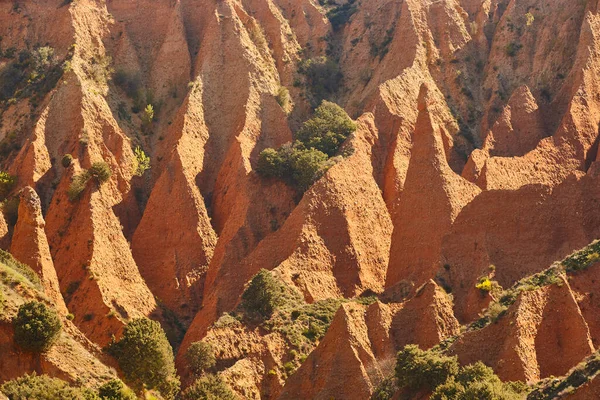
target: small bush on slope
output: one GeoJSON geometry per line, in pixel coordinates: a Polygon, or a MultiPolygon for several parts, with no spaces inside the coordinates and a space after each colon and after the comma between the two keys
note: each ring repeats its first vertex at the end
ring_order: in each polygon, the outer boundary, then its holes
{"type": "Polygon", "coordinates": [[[137,398],[135,394],[131,389],[127,388],[121,380],[117,379],[113,379],[103,384],[99,389],[98,392],[100,399],[105,400],[136,400],[137,398]]]}
{"type": "Polygon", "coordinates": [[[324,100],[331,99],[338,90],[342,83],[343,76],[338,63],[332,59],[325,56],[322,56],[302,61],[299,65],[298,72],[306,77],[307,85],[307,89],[309,93],[309,101],[314,108],[324,100]]]}
{"type": "Polygon", "coordinates": [[[33,301],[20,305],[17,315],[13,321],[14,331],[14,339],[18,346],[27,351],[38,352],[43,352],[48,351],[60,336],[62,325],[59,317],[56,311],[39,302],[33,301]]]}
{"type": "Polygon", "coordinates": [[[14,187],[16,182],[16,178],[4,171],[0,171],[0,200],[4,200],[9,194],[14,187]]]}
{"type": "Polygon", "coordinates": [[[90,174],[86,169],[80,173],[74,176],[68,189],[67,193],[69,200],[73,202],[79,198],[85,189],[86,185],[90,178],[90,174]]]}
{"type": "Polygon", "coordinates": [[[371,395],[371,400],[391,400],[398,389],[396,383],[395,377],[389,376],[382,381],[375,389],[372,396],[371,395]]]}
{"type": "Polygon", "coordinates": [[[415,345],[408,345],[398,353],[395,373],[399,388],[420,389],[426,388],[433,389],[445,382],[451,376],[458,374],[458,361],[456,357],[448,357],[439,352],[433,351],[424,351],[415,345]]]}
{"type": "Polygon", "coordinates": [[[182,393],[182,400],[236,400],[237,398],[226,383],[223,382],[219,376],[208,374],[198,379],[182,393]]]}
{"type": "Polygon", "coordinates": [[[92,177],[96,179],[99,184],[105,183],[109,180],[112,173],[110,167],[106,162],[101,161],[93,163],[89,170],[84,170],[80,173],[74,176],[67,192],[70,201],[78,200],[85,189],[88,182],[92,177]]]}
{"type": "Polygon", "coordinates": [[[320,106],[316,109],[313,117],[304,123],[296,135],[297,139],[304,143],[307,148],[313,148],[323,152],[330,157],[335,155],[341,145],[351,133],[355,131],[357,127],[344,110],[336,104],[328,101],[323,101],[320,106]]]}
{"type": "Polygon", "coordinates": [[[134,149],[134,154],[136,159],[135,170],[135,176],[143,176],[144,173],[151,168],[150,163],[150,159],[142,149],[139,146],[134,149]]]}
{"type": "Polygon", "coordinates": [[[350,0],[343,4],[338,6],[334,8],[327,12],[327,16],[334,30],[338,30],[346,24],[348,23],[352,15],[356,12],[358,8],[355,0],[350,0]]]}
{"type": "Polygon", "coordinates": [[[110,345],[107,351],[116,358],[128,381],[136,388],[140,390],[144,388],[151,389],[156,389],[167,399],[173,399],[179,390],[180,383],[175,370],[173,351],[168,341],[165,333],[158,322],[143,318],[131,320],[125,327],[121,340],[110,345]]]}
{"type": "Polygon", "coordinates": [[[65,382],[59,379],[50,377],[46,375],[39,375],[34,374],[21,377],[7,382],[0,386],[1,392],[5,394],[9,400],[95,400],[99,397],[92,392],[85,389],[75,388],[71,387],[65,382]]]}
{"type": "Polygon", "coordinates": [[[200,375],[205,371],[215,366],[216,360],[213,347],[209,343],[201,342],[202,341],[192,343],[186,352],[186,358],[190,367],[195,374],[200,375]]]}
{"type": "Polygon", "coordinates": [[[462,367],[456,377],[451,377],[443,384],[436,388],[431,397],[432,400],[468,400],[472,399],[491,400],[516,400],[524,398],[523,388],[525,388],[524,384],[520,387],[514,383],[504,383],[495,375],[493,370],[480,362],[462,367]]]}
{"type": "Polygon", "coordinates": [[[65,154],[62,159],[61,162],[61,163],[64,168],[68,168],[72,164],[73,160],[73,156],[70,154],[65,154]]]}
{"type": "Polygon", "coordinates": [[[289,91],[286,87],[282,86],[278,89],[275,99],[276,98],[277,103],[282,107],[282,108],[287,114],[289,111],[290,96],[289,91]]]}
{"type": "Polygon", "coordinates": [[[111,174],[111,170],[109,166],[106,162],[101,161],[93,163],[89,170],[90,176],[96,178],[99,183],[104,183],[110,178],[111,174]]]}
{"type": "Polygon", "coordinates": [[[272,275],[269,271],[263,269],[258,274],[254,276],[250,283],[242,295],[242,301],[240,305],[249,316],[256,316],[262,319],[266,319],[270,318],[276,308],[282,304],[283,294],[283,288],[272,275]]]}

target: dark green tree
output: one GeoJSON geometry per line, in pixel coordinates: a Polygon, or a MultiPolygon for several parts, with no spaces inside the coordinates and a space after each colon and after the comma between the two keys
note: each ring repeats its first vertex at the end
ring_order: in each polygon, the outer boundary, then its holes
{"type": "Polygon", "coordinates": [[[125,326],[121,340],[110,345],[108,350],[117,360],[128,382],[135,388],[139,390],[143,388],[156,389],[167,399],[172,399],[178,393],[180,384],[175,369],[173,351],[165,333],[159,323],[145,318],[139,318],[131,321],[125,326]]]}
{"type": "Polygon", "coordinates": [[[326,163],[328,159],[327,155],[320,151],[312,148],[310,149],[298,150],[293,153],[291,162],[292,178],[295,186],[301,191],[306,191],[324,172],[326,163]]]}
{"type": "Polygon", "coordinates": [[[99,397],[103,400],[136,400],[137,398],[134,392],[125,385],[121,380],[117,379],[113,379],[101,385],[98,391],[99,397]]]}
{"type": "Polygon", "coordinates": [[[189,366],[194,373],[199,375],[216,365],[216,359],[214,353],[214,348],[208,343],[200,341],[191,344],[186,353],[186,357],[189,366]]]}
{"type": "Polygon", "coordinates": [[[26,351],[37,352],[43,352],[48,351],[60,336],[62,325],[59,317],[55,310],[48,307],[43,303],[35,301],[31,301],[20,306],[17,315],[13,321],[14,333],[14,339],[17,345],[26,351]]]}
{"type": "Polygon", "coordinates": [[[330,58],[322,56],[303,61],[300,65],[299,72],[305,75],[308,86],[307,88],[310,94],[309,98],[312,106],[316,106],[326,99],[331,99],[338,90],[342,83],[343,75],[337,62],[330,58]]]}
{"type": "Polygon", "coordinates": [[[435,351],[424,351],[415,345],[407,345],[397,354],[397,362],[395,371],[398,384],[398,387],[418,390],[427,388],[433,390],[438,386],[446,382],[448,378],[457,374],[459,370],[458,362],[456,357],[449,357],[435,351]]]}
{"type": "Polygon", "coordinates": [[[258,316],[264,319],[269,318],[275,310],[283,301],[283,288],[268,270],[262,269],[259,273],[255,275],[242,295],[241,307],[251,316],[258,316]]]}
{"type": "Polygon", "coordinates": [[[335,155],[348,136],[356,130],[356,125],[342,108],[336,104],[328,101],[323,101],[321,105],[316,109],[313,117],[305,122],[296,135],[296,138],[303,143],[308,148],[314,148],[321,151],[331,157],[335,155]]]}
{"type": "Polygon", "coordinates": [[[210,374],[208,374],[198,379],[189,387],[183,392],[182,397],[183,400],[236,400],[237,398],[226,383],[224,383],[220,377],[210,374]]]}
{"type": "Polygon", "coordinates": [[[276,150],[272,148],[267,148],[260,153],[256,169],[257,173],[266,178],[283,178],[285,174],[287,167],[281,154],[276,150]]]}
{"type": "Polygon", "coordinates": [[[61,163],[64,168],[68,168],[72,163],[73,162],[73,158],[71,154],[65,154],[62,159],[61,162],[61,163]]]}

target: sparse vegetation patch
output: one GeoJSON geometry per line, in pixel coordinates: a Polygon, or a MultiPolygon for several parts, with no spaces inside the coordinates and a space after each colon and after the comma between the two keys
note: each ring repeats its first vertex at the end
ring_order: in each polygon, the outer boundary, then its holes
{"type": "Polygon", "coordinates": [[[302,61],[299,65],[298,72],[306,77],[306,81],[309,100],[312,106],[316,107],[324,100],[330,100],[340,87],[342,82],[343,76],[339,67],[338,63],[329,57],[323,56],[302,61]]]}
{"type": "Polygon", "coordinates": [[[316,111],[313,117],[304,123],[296,135],[297,140],[292,144],[287,144],[276,150],[272,148],[267,148],[260,153],[256,169],[257,173],[265,178],[274,178],[281,179],[301,192],[303,192],[325,172],[333,163],[332,157],[339,152],[339,148],[349,135],[355,131],[356,125],[349,117],[342,108],[333,103],[324,101],[316,111]]]}

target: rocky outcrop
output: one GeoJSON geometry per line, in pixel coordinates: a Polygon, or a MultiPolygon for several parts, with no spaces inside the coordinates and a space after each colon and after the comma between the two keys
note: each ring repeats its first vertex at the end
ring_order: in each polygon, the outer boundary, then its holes
{"type": "Polygon", "coordinates": [[[565,278],[561,284],[543,287],[536,290],[522,292],[517,301],[495,322],[481,329],[468,332],[463,335],[451,346],[450,351],[458,356],[461,363],[469,364],[480,360],[493,367],[501,379],[509,381],[516,380],[535,382],[542,378],[563,375],[573,366],[592,353],[594,349],[587,324],[584,319],[575,297],[565,278]]]}
{"type": "MultiPolygon", "coordinates": [[[[179,350],[178,368],[186,381],[185,351],[190,343],[204,338],[223,350],[219,373],[243,398],[310,397],[367,398],[399,348],[413,342],[425,349],[459,333],[459,322],[470,323],[495,297],[474,287],[486,275],[507,288],[600,237],[598,139],[600,116],[599,1],[374,0],[361,2],[300,0],[45,1],[24,0],[0,3],[0,114],[0,161],[17,182],[9,197],[22,193],[16,226],[7,202],[0,221],[0,245],[39,273],[46,293],[62,313],[73,312],[75,326],[69,334],[90,355],[72,355],[66,343],[34,365],[32,360],[15,356],[13,364],[0,364],[0,375],[34,369],[69,378],[90,369],[94,345],[105,345],[132,318],[174,312],[171,323],[188,330],[179,350]],[[366,306],[344,303],[326,336],[295,374],[285,372],[289,348],[280,334],[263,332],[251,326],[219,327],[212,324],[236,306],[247,282],[262,268],[275,271],[288,285],[297,288],[307,302],[379,294],[382,301],[366,306]],[[311,112],[312,91],[297,62],[326,55],[331,60],[320,84],[343,78],[329,97],[343,106],[358,123],[358,130],[348,139],[326,173],[302,195],[280,181],[263,179],[254,171],[260,151],[294,140],[294,133],[311,112]],[[52,46],[62,74],[51,87],[43,87],[31,68],[16,92],[5,86],[10,65],[40,46],[52,46]],[[79,199],[69,201],[67,191],[74,177],[98,162],[106,162],[113,174],[105,184],[91,178],[79,199]],[[151,170],[135,178],[137,161],[133,149],[139,146],[151,159],[151,170]],[[132,79],[130,91],[110,76],[117,70],[132,79]],[[155,114],[150,122],[142,109],[152,103],[155,114]],[[65,169],[59,163],[66,153],[74,159],[65,169]],[[284,87],[291,96],[283,105],[284,87]]],[[[451,348],[464,364],[482,359],[506,379],[536,380],[562,374],[597,347],[600,340],[595,268],[558,285],[523,292],[511,309],[494,324],[462,334],[451,348]]],[[[5,331],[1,343],[9,343],[11,332],[5,331]]]]}
{"type": "Polygon", "coordinates": [[[20,198],[17,223],[14,229],[10,251],[13,256],[18,260],[30,266],[40,276],[44,290],[49,297],[54,303],[57,309],[64,314],[68,312],[61,293],[57,276],[54,266],[45,232],[45,222],[42,216],[41,202],[36,192],[30,187],[24,187],[20,193],[20,198]]]}
{"type": "Polygon", "coordinates": [[[455,310],[459,321],[469,321],[475,319],[480,309],[467,306],[467,299],[472,299],[474,295],[468,294],[478,291],[475,287],[480,277],[488,275],[493,264],[495,279],[505,288],[522,278],[542,270],[553,262],[563,258],[575,250],[584,246],[599,234],[594,221],[598,220],[597,212],[591,205],[597,194],[597,176],[594,171],[585,176],[574,174],[553,190],[542,186],[533,185],[514,191],[505,190],[484,192],[463,209],[443,241],[442,250],[442,261],[448,268],[440,269],[440,275],[452,287],[456,305],[455,310]],[[532,229],[519,229],[526,226],[532,229]]]}
{"type": "MultiPolygon", "coordinates": [[[[61,306],[55,302],[43,292],[44,288],[35,286],[25,280],[16,285],[5,279],[0,283],[0,291],[3,295],[0,325],[0,353],[4,356],[0,357],[0,383],[30,373],[47,374],[74,383],[84,383],[91,386],[98,386],[106,380],[117,376],[116,371],[108,366],[109,363],[98,345],[91,342],[65,315],[61,315],[63,329],[59,338],[49,351],[39,354],[24,351],[15,344],[14,337],[14,329],[11,321],[17,313],[18,307],[26,302],[34,300],[43,302],[55,309],[61,306]]],[[[3,276],[11,276],[10,267],[1,263],[0,268],[3,276]]],[[[63,311],[64,304],[58,310],[63,311]]]]}
{"type": "Polygon", "coordinates": [[[201,103],[202,90],[200,86],[189,95],[176,122],[171,127],[172,136],[181,135],[175,151],[171,154],[171,160],[156,183],[146,206],[144,214],[135,232],[132,242],[133,255],[145,280],[155,295],[169,307],[181,315],[191,318],[201,303],[203,283],[208,265],[212,257],[217,238],[210,221],[204,199],[196,184],[195,178],[201,170],[203,160],[196,149],[203,147],[208,138],[201,103]],[[156,232],[163,232],[158,244],[156,232]]]}
{"type": "Polygon", "coordinates": [[[364,318],[364,307],[356,305],[347,304],[341,306],[332,323],[326,336],[302,365],[288,380],[279,399],[296,399],[300,397],[306,397],[316,399],[327,399],[335,396],[343,398],[369,398],[373,388],[369,374],[380,374],[375,356],[371,351],[367,328],[364,318]]]}
{"type": "Polygon", "coordinates": [[[394,346],[394,353],[408,344],[417,344],[424,349],[430,348],[447,338],[457,335],[460,331],[460,326],[453,313],[452,308],[453,304],[447,293],[433,281],[430,281],[417,290],[415,297],[406,302],[393,316],[389,332],[394,346]]]}
{"type": "Polygon", "coordinates": [[[443,237],[450,229],[453,222],[463,207],[471,201],[479,192],[478,188],[455,173],[449,166],[446,153],[452,144],[452,139],[443,125],[437,125],[433,120],[430,109],[436,107],[430,103],[434,101],[424,85],[419,98],[419,114],[413,135],[413,143],[404,188],[400,196],[395,215],[395,226],[390,253],[390,264],[386,279],[386,286],[390,287],[403,280],[413,281],[417,286],[434,277],[439,267],[439,255],[443,237]]]}
{"type": "Polygon", "coordinates": [[[346,398],[369,398],[377,384],[392,372],[397,351],[408,344],[417,344],[426,350],[443,340],[460,333],[460,327],[452,313],[452,304],[447,294],[432,280],[419,289],[415,297],[403,303],[385,304],[378,301],[367,307],[350,303],[341,306],[325,336],[303,364],[287,381],[279,398],[290,399],[305,395],[317,399],[327,399],[333,396],[340,396],[346,398]]]}

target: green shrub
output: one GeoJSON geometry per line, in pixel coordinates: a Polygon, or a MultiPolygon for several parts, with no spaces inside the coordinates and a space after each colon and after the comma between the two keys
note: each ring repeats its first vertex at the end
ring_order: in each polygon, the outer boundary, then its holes
{"type": "Polygon", "coordinates": [[[241,307],[250,315],[256,315],[264,319],[269,318],[277,307],[282,303],[282,299],[283,290],[282,286],[272,275],[269,271],[262,269],[259,273],[254,276],[242,295],[241,307]]]}
{"type": "MultiPolygon", "coordinates": [[[[310,304],[306,304],[296,292],[288,289],[284,294],[283,304],[277,307],[277,312],[268,320],[264,324],[265,328],[271,331],[281,333],[294,347],[303,351],[312,348],[326,333],[337,311],[344,300],[340,299],[329,299],[323,300],[310,304]]],[[[300,358],[305,357],[306,353],[300,356],[300,358]]]]}
{"type": "Polygon", "coordinates": [[[415,345],[407,345],[404,349],[399,352],[397,356],[397,362],[395,372],[399,388],[407,388],[415,390],[426,389],[433,389],[445,382],[449,377],[457,374],[459,369],[457,358],[445,356],[439,352],[431,350],[425,352],[415,345]]]}
{"type": "Polygon", "coordinates": [[[142,121],[145,127],[151,125],[154,120],[155,115],[155,111],[153,106],[152,104],[148,104],[144,110],[144,114],[142,116],[142,121]]]}
{"type": "Polygon", "coordinates": [[[111,170],[109,166],[106,162],[101,161],[93,163],[89,170],[90,176],[96,178],[99,183],[103,183],[109,180],[111,175],[111,170]]]}
{"type": "Polygon", "coordinates": [[[44,352],[49,350],[55,342],[59,339],[62,328],[60,319],[56,311],[37,301],[31,301],[20,306],[17,315],[13,321],[14,333],[14,338],[17,345],[26,351],[37,352],[44,352]]]}
{"type": "Polygon", "coordinates": [[[325,56],[318,57],[306,60],[300,63],[299,68],[299,72],[305,76],[307,81],[308,87],[310,94],[310,101],[313,106],[319,105],[323,100],[331,98],[338,90],[341,85],[343,76],[337,62],[325,56]]]}
{"type": "Polygon", "coordinates": [[[113,77],[113,82],[125,92],[128,97],[135,99],[142,96],[142,88],[141,79],[139,75],[134,73],[128,72],[122,69],[116,71],[113,77]]]}
{"type": "Polygon", "coordinates": [[[179,380],[176,376],[172,348],[168,341],[165,333],[158,322],[143,318],[131,320],[125,327],[121,340],[109,346],[108,352],[116,358],[128,382],[138,389],[156,389],[167,399],[173,399],[179,390],[179,380]]]}
{"type": "Polygon", "coordinates": [[[0,171],[0,200],[4,200],[13,189],[16,183],[16,178],[4,171],[0,171]]]}
{"type": "Polygon", "coordinates": [[[117,379],[113,379],[101,385],[98,391],[99,397],[103,400],[136,400],[137,398],[135,394],[131,389],[127,388],[121,380],[117,379]]]}
{"type": "Polygon", "coordinates": [[[290,97],[289,92],[287,88],[283,86],[281,86],[278,90],[276,97],[276,101],[282,108],[287,114],[288,111],[289,104],[290,100],[290,97]]]}
{"type": "Polygon", "coordinates": [[[282,178],[286,175],[286,170],[290,167],[286,163],[280,152],[272,148],[267,148],[260,153],[256,169],[257,173],[266,178],[282,178]]]}
{"type": "Polygon", "coordinates": [[[18,87],[20,87],[25,80],[26,82],[26,72],[25,67],[21,67],[18,62],[11,62],[0,71],[0,100],[7,100],[13,98],[14,95],[18,87]]]}
{"type": "Polygon", "coordinates": [[[452,378],[443,384],[437,387],[435,391],[432,393],[431,400],[471,400],[475,399],[480,400],[521,400],[525,398],[524,393],[513,391],[509,385],[503,383],[496,377],[495,379],[486,381],[477,382],[473,382],[465,386],[457,382],[452,378]]]}
{"type": "Polygon", "coordinates": [[[65,382],[59,379],[50,377],[46,375],[36,375],[35,373],[31,375],[25,375],[21,377],[7,382],[0,386],[0,390],[7,396],[9,400],[89,400],[97,398],[85,390],[71,387],[65,382]]]}
{"type": "Polygon", "coordinates": [[[432,400],[469,400],[473,399],[484,400],[515,400],[522,399],[525,393],[528,389],[526,385],[510,382],[505,384],[495,375],[493,370],[480,362],[462,367],[457,375],[449,377],[446,382],[438,386],[434,391],[431,397],[432,400]]]}
{"type": "Polygon", "coordinates": [[[471,364],[461,368],[459,372],[456,377],[456,381],[461,384],[466,385],[475,382],[481,382],[498,378],[494,375],[494,371],[481,362],[476,362],[475,364],[471,364]]]}
{"type": "Polygon", "coordinates": [[[111,76],[113,72],[113,70],[111,66],[112,62],[112,57],[105,55],[94,55],[89,63],[85,64],[88,71],[89,76],[97,83],[101,85],[105,85],[111,76]]]}
{"type": "Polygon", "coordinates": [[[463,398],[465,393],[465,390],[463,386],[455,381],[454,377],[450,377],[446,382],[438,386],[431,395],[430,400],[457,400],[463,398]]]}
{"type": "Polygon", "coordinates": [[[82,172],[74,176],[73,177],[70,185],[67,191],[67,194],[70,201],[74,201],[78,199],[81,195],[85,189],[88,182],[90,178],[90,174],[88,170],[83,170],[82,172]]]}
{"type": "Polygon", "coordinates": [[[342,108],[333,103],[323,101],[311,119],[305,122],[296,135],[298,140],[292,144],[286,144],[277,150],[270,148],[264,150],[260,153],[256,168],[257,173],[263,177],[283,179],[288,184],[303,192],[315,182],[333,163],[328,163],[329,158],[337,153],[340,147],[347,137],[356,130],[356,125],[349,117],[342,108]]]}
{"type": "Polygon", "coordinates": [[[236,400],[237,398],[226,383],[219,377],[211,374],[209,374],[197,380],[183,392],[182,397],[183,400],[236,400]]]}
{"type": "Polygon", "coordinates": [[[36,48],[32,53],[32,59],[34,67],[36,73],[41,74],[49,68],[55,63],[54,48],[47,46],[36,48]]]}
{"type": "Polygon", "coordinates": [[[518,51],[523,47],[522,45],[516,42],[512,42],[508,44],[505,49],[506,55],[510,56],[508,57],[513,57],[517,55],[518,51]]]}
{"type": "Polygon", "coordinates": [[[136,158],[136,164],[135,173],[133,173],[137,176],[142,176],[145,172],[151,168],[150,163],[150,159],[142,149],[138,145],[134,150],[134,154],[136,158]]]}
{"type": "Polygon", "coordinates": [[[61,162],[61,163],[64,168],[68,168],[72,164],[73,160],[73,156],[70,154],[65,154],[62,159],[61,162]]]}
{"type": "Polygon", "coordinates": [[[534,23],[535,19],[534,15],[530,12],[528,12],[525,14],[526,20],[526,24],[527,26],[531,26],[534,23]]]}
{"type": "Polygon", "coordinates": [[[578,271],[584,270],[595,263],[600,259],[600,241],[596,241],[586,247],[585,248],[575,252],[569,256],[564,259],[561,264],[565,267],[567,273],[572,273],[578,271]]]}
{"type": "Polygon", "coordinates": [[[296,138],[302,142],[308,148],[313,148],[321,151],[329,156],[333,156],[337,153],[339,148],[346,138],[356,130],[356,125],[342,108],[336,104],[328,101],[323,101],[321,105],[316,109],[313,117],[304,123],[300,130],[296,133],[296,138]]]}
{"type": "Polygon", "coordinates": [[[3,201],[0,205],[1,210],[4,216],[6,221],[9,226],[14,226],[18,219],[18,210],[20,203],[20,196],[11,196],[3,201]]]}
{"type": "Polygon", "coordinates": [[[208,343],[199,341],[191,344],[185,354],[190,368],[194,373],[199,375],[203,372],[215,366],[216,360],[213,347],[208,343]]]}
{"type": "Polygon", "coordinates": [[[294,151],[291,160],[291,176],[295,186],[301,191],[305,191],[323,174],[326,169],[326,162],[328,158],[326,154],[318,150],[310,148],[312,149],[306,149],[294,151]]]}
{"type": "Polygon", "coordinates": [[[303,192],[311,186],[329,167],[327,155],[320,151],[312,148],[308,149],[303,146],[300,142],[295,142],[297,143],[284,145],[278,150],[269,148],[264,150],[260,153],[256,169],[258,174],[265,178],[279,178],[283,180],[288,184],[303,192]]]}
{"type": "Polygon", "coordinates": [[[334,30],[337,30],[349,22],[351,16],[356,12],[358,8],[356,4],[355,5],[356,0],[349,0],[344,4],[340,5],[334,8],[327,12],[327,16],[334,30]]]}
{"type": "Polygon", "coordinates": [[[391,400],[396,392],[397,388],[395,377],[388,377],[381,382],[375,389],[371,397],[371,400],[391,400]]]}

